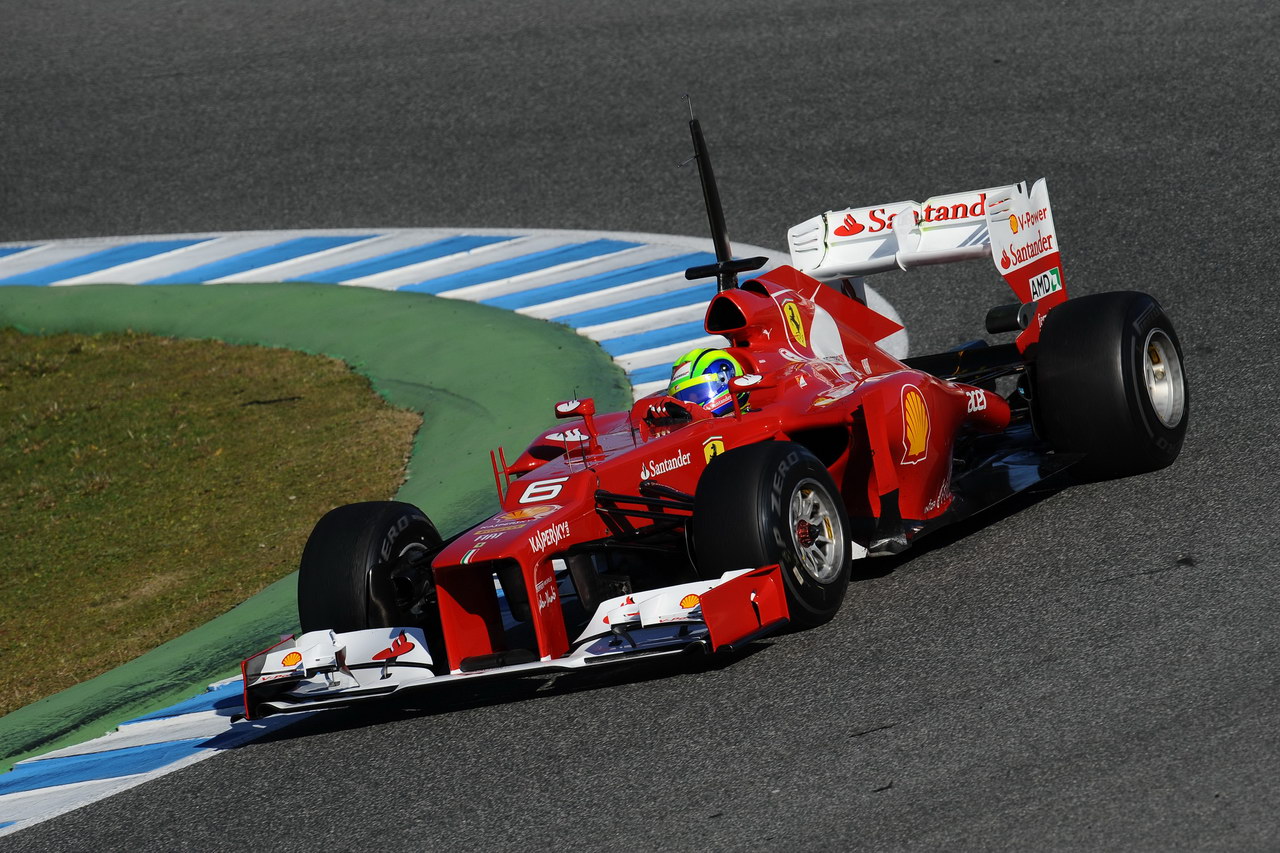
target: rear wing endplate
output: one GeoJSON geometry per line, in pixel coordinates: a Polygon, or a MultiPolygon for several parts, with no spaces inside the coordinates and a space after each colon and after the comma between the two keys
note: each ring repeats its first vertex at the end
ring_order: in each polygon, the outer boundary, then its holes
{"type": "Polygon", "coordinates": [[[1039,301],[1061,292],[1052,302],[1065,298],[1060,252],[1045,180],[1040,178],[1028,191],[1025,183],[933,197],[922,203],[911,201],[827,212],[798,224],[787,232],[792,265],[814,278],[827,281],[955,261],[990,258],[1022,302],[1039,301]]]}

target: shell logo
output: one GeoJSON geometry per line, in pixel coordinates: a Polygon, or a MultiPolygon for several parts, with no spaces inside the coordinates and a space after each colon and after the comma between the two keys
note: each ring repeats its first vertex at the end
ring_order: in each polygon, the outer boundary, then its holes
{"type": "Polygon", "coordinates": [[[1017,216],[1010,213],[1009,220],[1009,224],[1012,231],[1015,235],[1019,232],[1020,228],[1017,216]]]}
{"type": "Polygon", "coordinates": [[[697,606],[700,602],[700,597],[695,594],[686,594],[679,602],[680,607],[687,609],[691,609],[697,606]]]}
{"type": "Polygon", "coordinates": [[[290,667],[298,665],[302,660],[301,654],[297,651],[291,651],[282,658],[282,665],[286,667],[290,667]]]}
{"type": "Polygon", "coordinates": [[[500,514],[496,519],[505,521],[510,520],[533,520],[547,515],[561,508],[557,505],[539,505],[528,507],[520,508],[500,514]]]}
{"type": "Polygon", "coordinates": [[[925,398],[919,389],[913,385],[904,385],[902,391],[903,435],[904,453],[902,464],[915,464],[927,458],[930,418],[925,398]]]}

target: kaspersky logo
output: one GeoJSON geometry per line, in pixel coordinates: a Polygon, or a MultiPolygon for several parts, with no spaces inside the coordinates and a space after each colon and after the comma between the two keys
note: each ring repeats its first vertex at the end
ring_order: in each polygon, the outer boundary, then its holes
{"type": "Polygon", "coordinates": [[[641,480],[648,480],[673,470],[687,466],[691,463],[691,455],[687,452],[680,451],[676,456],[663,460],[650,460],[642,463],[640,471],[641,480]]]}
{"type": "Polygon", "coordinates": [[[533,536],[528,538],[528,545],[531,551],[538,553],[549,547],[557,545],[571,535],[570,525],[566,522],[559,522],[548,528],[541,530],[533,536]]]}

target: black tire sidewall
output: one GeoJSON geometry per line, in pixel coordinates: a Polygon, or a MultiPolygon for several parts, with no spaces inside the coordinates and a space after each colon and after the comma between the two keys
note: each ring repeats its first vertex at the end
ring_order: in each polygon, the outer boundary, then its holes
{"type": "Polygon", "coordinates": [[[340,632],[380,627],[396,627],[409,624],[393,603],[386,569],[406,549],[416,544],[432,550],[438,547],[441,539],[433,524],[418,508],[406,503],[386,501],[351,504],[333,509],[317,523],[304,549],[299,570],[298,597],[300,623],[303,631],[330,629],[340,632]]]}
{"type": "Polygon", "coordinates": [[[731,450],[712,461],[702,476],[696,493],[693,521],[696,565],[702,578],[718,579],[725,571],[780,564],[793,625],[811,627],[831,620],[841,605],[850,578],[849,523],[841,496],[825,467],[803,446],[786,442],[769,442],[731,450]],[[811,480],[824,490],[835,509],[845,560],[841,571],[830,582],[820,582],[801,567],[789,521],[789,504],[794,491],[804,480],[811,480]]]}
{"type": "Polygon", "coordinates": [[[1187,427],[1190,403],[1185,380],[1185,363],[1178,335],[1156,299],[1134,290],[1081,296],[1067,301],[1048,312],[1035,358],[1035,394],[1039,428],[1056,450],[1085,454],[1076,469],[1088,478],[1100,479],[1147,472],[1168,466],[1179,454],[1187,427]],[[1183,412],[1178,424],[1169,428],[1159,419],[1146,388],[1143,373],[1147,339],[1154,329],[1166,334],[1179,359],[1183,378],[1183,412]]]}

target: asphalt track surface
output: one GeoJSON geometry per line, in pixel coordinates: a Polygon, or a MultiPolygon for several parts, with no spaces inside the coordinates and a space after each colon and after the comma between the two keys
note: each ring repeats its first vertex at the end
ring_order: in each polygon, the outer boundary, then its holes
{"type": "MultiPolygon", "coordinates": [[[[598,681],[477,689],[326,716],[1,840],[0,849],[603,849],[1276,849],[1280,795],[1280,593],[1272,563],[1278,443],[1273,227],[1280,103],[1280,14],[1272,2],[1031,4],[621,3],[204,2],[16,3],[0,4],[0,240],[275,227],[449,226],[595,228],[699,235],[705,226],[688,153],[680,94],[691,91],[708,132],[734,239],[782,248],[786,227],[827,208],[890,201],[1047,176],[1072,292],[1135,288],[1156,294],[1179,326],[1191,382],[1192,424],[1181,460],[1160,474],[1045,494],[947,535],[855,584],[842,614],[826,628],[775,639],[713,670],[668,665],[598,681]]],[[[986,309],[1004,298],[991,267],[972,263],[913,272],[879,284],[906,319],[918,354],[977,336],[986,309]]]]}

